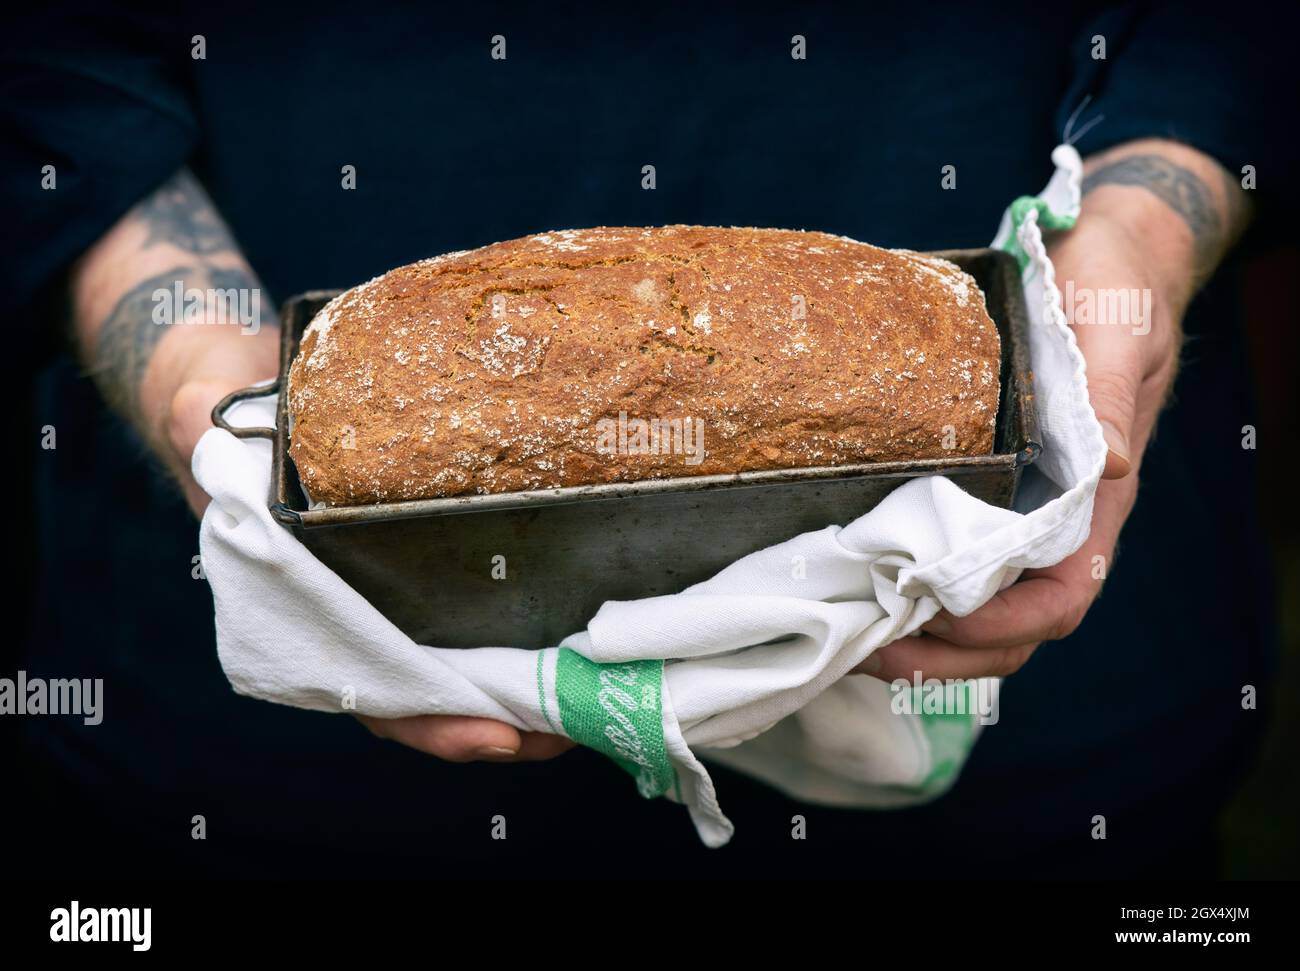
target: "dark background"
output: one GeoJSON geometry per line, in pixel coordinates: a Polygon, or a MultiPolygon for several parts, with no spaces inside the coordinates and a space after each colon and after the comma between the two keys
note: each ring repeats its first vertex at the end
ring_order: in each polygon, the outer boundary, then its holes
{"type": "Polygon", "coordinates": [[[1291,144],[1279,126],[1289,25],[1256,17],[1244,24],[1212,8],[880,5],[869,10],[708,6],[630,10],[579,6],[269,10],[232,4],[213,10],[58,6],[22,21],[8,38],[1,75],[5,212],[11,216],[0,280],[8,316],[19,454],[10,509],[12,625],[0,676],[105,677],[105,725],[84,729],[76,719],[0,719],[16,768],[4,826],[22,860],[79,874],[522,874],[588,862],[632,832],[664,867],[688,874],[835,874],[865,861],[887,872],[952,864],[1025,875],[1299,875],[1297,566],[1300,562],[1289,480],[1296,419],[1290,387],[1296,352],[1291,144]],[[1075,636],[1044,648],[1007,685],[1001,723],[981,740],[957,789],[932,806],[904,813],[861,814],[799,808],[742,777],[718,771],[720,798],[740,829],[735,845],[713,854],[699,848],[681,807],[638,800],[620,771],[587,751],[545,765],[451,767],[369,737],[349,719],[289,710],[235,697],[216,663],[208,587],[190,577],[196,525],[130,430],[108,413],[64,344],[57,303],[60,272],[134,202],[186,162],[201,175],[272,295],[354,284],[401,262],[536,231],[582,225],[684,222],[814,228],[916,249],[986,245],[1007,202],[1044,185],[1065,120],[1086,94],[1105,119],[1078,144],[1084,154],[1145,134],[1179,136],[1237,170],[1244,159],[1260,166],[1259,220],[1249,239],[1188,312],[1189,340],[1175,398],[1143,467],[1143,489],[1106,592],[1075,636]],[[512,821],[509,844],[484,846],[481,821],[500,811],[512,821]],[[805,811],[817,840],[792,845],[788,820],[805,811]],[[59,191],[40,193],[38,171],[47,160],[60,164],[59,191]],[[1105,846],[1086,839],[1092,812],[1113,820],[1105,846]],[[1108,62],[1091,61],[1088,39],[1100,30],[1111,39],[1108,62]],[[1235,704],[1243,683],[1259,684],[1259,712],[1235,704]],[[488,37],[507,35],[509,60],[489,61],[488,37]],[[358,166],[358,190],[339,191],[339,165],[358,166]],[[791,34],[809,37],[808,62],[788,58],[791,34]],[[208,61],[189,60],[191,34],[207,36],[208,61]],[[657,164],[659,188],[640,190],[640,165],[657,164]],[[1229,592],[1207,580],[1221,564],[1238,578],[1229,592]],[[1237,448],[1244,423],[1259,429],[1258,451],[1237,448]],[[207,816],[209,840],[189,839],[191,814],[207,816]],[[958,191],[939,189],[941,165],[957,165],[958,191]],[[39,428],[57,427],[59,449],[41,450],[39,428]]]}
{"type": "MultiPolygon", "coordinates": [[[[1277,577],[1281,639],[1281,652],[1275,693],[1280,702],[1272,709],[1268,734],[1243,787],[1224,813],[1222,823],[1225,842],[1225,873],[1236,878],[1295,878],[1300,875],[1300,738],[1300,602],[1300,529],[1292,509],[1295,495],[1295,460],[1286,450],[1265,445],[1260,448],[1260,503],[1277,577]]],[[[1293,367],[1300,354],[1300,317],[1290,283],[1300,278],[1300,252],[1292,245],[1281,245],[1248,261],[1241,295],[1243,318],[1248,322],[1252,370],[1257,390],[1261,428],[1270,428],[1280,444],[1300,433],[1293,367]]]]}

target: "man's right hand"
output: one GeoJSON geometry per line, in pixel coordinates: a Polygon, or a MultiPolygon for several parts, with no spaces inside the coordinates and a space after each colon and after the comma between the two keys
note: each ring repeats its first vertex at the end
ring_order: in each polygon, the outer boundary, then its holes
{"type": "Polygon", "coordinates": [[[264,291],[209,197],[190,173],[182,170],[125,214],[74,266],[70,280],[76,339],[81,357],[106,401],[131,424],[177,480],[191,509],[200,514],[208,501],[190,475],[190,459],[199,437],[211,426],[210,409],[228,392],[275,376],[278,363],[278,330],[274,304],[264,291]],[[202,296],[202,306],[190,307],[191,295],[202,296]]]}
{"type": "MultiPolygon", "coordinates": [[[[192,511],[201,516],[209,501],[191,475],[191,459],[199,439],[211,426],[211,410],[227,393],[274,376],[278,368],[278,333],[275,310],[206,191],[188,171],[182,170],[125,214],[76,264],[70,278],[76,340],[80,355],[108,403],[134,427],[176,479],[192,511]],[[177,288],[234,291],[247,301],[257,292],[258,326],[240,326],[241,321],[185,321],[172,306],[173,320],[156,321],[157,294],[177,288]]],[[[397,719],[360,718],[373,733],[450,761],[546,759],[568,750],[574,743],[560,736],[521,732],[504,723],[478,718],[431,715],[397,719]]]]}
{"type": "Polygon", "coordinates": [[[537,732],[522,732],[504,723],[488,719],[445,715],[425,715],[385,720],[357,715],[359,721],[375,734],[450,762],[491,761],[501,762],[540,761],[555,757],[573,748],[575,743],[566,737],[537,732]]]}

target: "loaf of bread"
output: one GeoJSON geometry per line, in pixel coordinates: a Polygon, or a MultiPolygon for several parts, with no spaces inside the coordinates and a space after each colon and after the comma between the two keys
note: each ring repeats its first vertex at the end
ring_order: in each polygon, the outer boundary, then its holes
{"type": "Polygon", "coordinates": [[[332,300],[309,324],[290,372],[291,454],[305,490],[314,502],[347,505],[708,474],[985,454],[991,452],[999,395],[1000,338],[973,279],[949,262],[907,251],[889,250],[818,232],[671,226],[659,228],[601,228],[545,233],[399,267],[332,300]]]}

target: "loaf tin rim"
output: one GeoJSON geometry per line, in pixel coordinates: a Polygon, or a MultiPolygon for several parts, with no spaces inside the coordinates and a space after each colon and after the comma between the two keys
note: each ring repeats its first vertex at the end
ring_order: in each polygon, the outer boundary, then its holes
{"type": "Polygon", "coordinates": [[[302,304],[331,299],[343,290],[310,290],[286,299],[281,311],[280,374],[272,384],[233,392],[213,409],[213,423],[243,437],[267,437],[273,442],[273,493],[268,507],[276,520],[291,528],[313,528],[432,516],[483,513],[667,493],[704,493],[800,482],[828,481],[869,476],[908,478],[934,474],[957,475],[1005,469],[1018,477],[1020,469],[1034,462],[1041,452],[1031,370],[1027,361],[1028,317],[1015,258],[1004,251],[985,247],[924,253],[962,265],[992,257],[1002,278],[1001,289],[1007,299],[1008,333],[1014,338],[1003,360],[1007,382],[1016,374],[1016,388],[1003,387],[999,408],[1011,403],[1013,393],[1019,397],[1018,442],[1013,451],[996,452],[990,455],[756,471],[708,476],[691,476],[584,485],[518,492],[467,495],[354,506],[296,509],[290,504],[291,487],[301,489],[288,452],[288,374],[298,347],[298,334],[309,322],[300,319],[302,304]],[[224,410],[239,399],[272,393],[278,396],[275,428],[240,429],[224,421],[224,410]]]}

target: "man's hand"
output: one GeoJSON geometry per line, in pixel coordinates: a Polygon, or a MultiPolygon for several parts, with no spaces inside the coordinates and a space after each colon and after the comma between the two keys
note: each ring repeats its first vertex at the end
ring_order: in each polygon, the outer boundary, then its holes
{"type": "Polygon", "coordinates": [[[507,724],[488,719],[456,716],[428,715],[394,719],[381,719],[358,715],[359,720],[376,736],[392,740],[450,762],[489,761],[507,762],[548,760],[574,747],[575,743],[565,737],[536,732],[520,732],[507,724]]]}
{"type": "MultiPolygon", "coordinates": [[[[70,277],[75,335],[82,358],[108,403],[132,425],[175,478],[191,510],[201,516],[209,501],[191,475],[191,460],[199,439],[211,426],[211,410],[227,393],[275,376],[278,363],[278,334],[275,311],[209,196],[189,171],[181,171],[133,208],[78,261],[70,277]],[[207,294],[202,312],[190,318],[168,298],[177,289],[207,294]],[[254,323],[229,313],[232,306],[258,312],[254,323]]],[[[520,732],[506,724],[485,719],[445,716],[423,716],[391,720],[361,718],[372,732],[448,760],[535,760],[553,757],[573,746],[565,737],[520,732]]]]}
{"type": "Polygon", "coordinates": [[[210,425],[210,410],[226,393],[276,375],[278,352],[276,312],[207,194],[189,172],[182,170],[134,207],[77,262],[71,276],[75,334],[82,359],[107,402],[131,424],[176,479],[190,507],[200,515],[208,500],[191,477],[190,460],[199,437],[210,425]]]}
{"type": "MultiPolygon", "coordinates": [[[[199,440],[212,426],[212,410],[223,398],[232,392],[275,376],[273,360],[278,356],[278,332],[272,329],[265,340],[266,348],[252,348],[248,343],[253,337],[210,342],[193,361],[176,363],[174,368],[161,367],[169,376],[166,390],[159,396],[165,404],[157,449],[176,479],[188,504],[196,516],[201,517],[210,499],[193,478],[190,463],[199,440]]],[[[166,348],[161,348],[158,357],[165,356],[166,348]]]]}
{"type": "Polygon", "coordinates": [[[1079,551],[1053,567],[1025,572],[1019,581],[965,618],[940,612],[917,637],[903,638],[874,653],[856,670],[886,680],[922,678],[959,679],[1008,675],[1021,668],[1041,642],[1063,639],[1079,626],[1110,571],[1122,527],[1136,500],[1140,462],[1176,372],[1183,312],[1194,293],[1245,226],[1246,215],[1240,189],[1215,162],[1193,150],[1167,141],[1135,142],[1090,160],[1085,168],[1084,201],[1077,227],[1048,244],[1068,318],[1086,362],[1089,394],[1110,451],[1096,495],[1090,535],[1079,551]],[[1111,295],[1125,292],[1137,300],[1115,301],[1111,295]]]}

